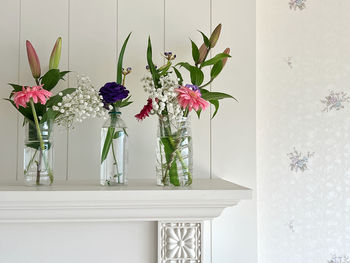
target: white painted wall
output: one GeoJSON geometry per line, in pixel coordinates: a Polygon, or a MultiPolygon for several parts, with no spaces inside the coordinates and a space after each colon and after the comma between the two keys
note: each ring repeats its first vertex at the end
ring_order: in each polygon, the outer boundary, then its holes
{"type": "MultiPolygon", "coordinates": [[[[145,74],[147,36],[151,35],[155,55],[165,51],[173,51],[181,60],[190,58],[190,45],[188,37],[199,42],[201,38],[196,30],[200,29],[208,33],[220,22],[224,23],[222,37],[216,50],[223,51],[227,46],[231,47],[232,59],[228,62],[224,71],[210,89],[232,93],[240,102],[224,101],[221,105],[221,111],[212,121],[208,110],[199,121],[193,118],[195,177],[211,178],[217,176],[256,189],[255,164],[255,0],[154,0],[150,1],[104,0],[0,0],[0,71],[0,97],[7,97],[9,90],[5,84],[9,82],[30,84],[31,80],[25,49],[25,39],[31,40],[43,64],[47,63],[54,42],[59,35],[63,37],[61,69],[70,69],[89,76],[98,88],[108,81],[114,81],[116,72],[116,54],[129,31],[133,31],[125,58],[125,65],[133,67],[133,72],[126,84],[133,96],[134,103],[123,111],[123,117],[128,124],[130,136],[130,178],[154,177],[154,153],[156,134],[156,118],[150,118],[140,123],[133,117],[144,105],[146,96],[140,84],[140,78],[145,74]]],[[[124,239],[130,250],[121,249],[122,253],[137,251],[145,263],[154,263],[156,254],[154,238],[156,229],[152,223],[126,224],[121,226],[117,224],[110,226],[99,226],[91,224],[91,235],[86,235],[85,225],[65,224],[58,236],[49,235],[41,244],[43,250],[61,246],[56,240],[73,239],[77,241],[68,243],[66,253],[55,254],[55,260],[66,260],[67,253],[77,260],[83,247],[93,255],[102,254],[106,262],[119,257],[116,253],[105,254],[105,248],[111,249],[113,243],[122,244],[124,239]],[[136,236],[126,234],[134,231],[136,226],[142,234],[136,244],[129,241],[136,236]]],[[[242,202],[239,206],[225,211],[222,217],[212,222],[212,263],[256,263],[256,204],[255,200],[242,202]]],[[[55,135],[55,177],[59,180],[97,179],[99,167],[99,133],[103,120],[91,120],[77,126],[74,131],[57,131],[55,135]]],[[[23,140],[22,118],[3,100],[0,104],[0,154],[1,180],[22,180],[23,140]]],[[[41,240],[40,236],[28,238],[28,233],[41,229],[40,225],[16,226],[0,226],[0,258],[8,255],[8,262],[20,262],[19,255],[10,255],[7,250],[16,244],[16,249],[34,253],[26,244],[41,240]]],[[[68,80],[61,84],[60,88],[75,87],[74,77],[72,73],[68,80]]],[[[135,254],[134,261],[121,260],[117,262],[140,262],[135,254]]],[[[42,228],[49,233],[51,229],[46,225],[42,228]]],[[[28,255],[27,262],[34,262],[28,255]]],[[[93,262],[91,257],[84,262],[93,262]]]]}

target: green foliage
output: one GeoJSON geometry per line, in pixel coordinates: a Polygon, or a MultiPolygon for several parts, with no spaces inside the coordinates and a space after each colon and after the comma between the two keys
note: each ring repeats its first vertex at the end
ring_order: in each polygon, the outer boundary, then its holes
{"type": "Polygon", "coordinates": [[[115,128],[113,127],[109,127],[107,133],[103,148],[101,156],[101,165],[106,158],[107,158],[109,150],[110,149],[113,138],[115,135],[115,128]]]}
{"type": "Polygon", "coordinates": [[[210,42],[208,38],[203,32],[198,30],[201,34],[203,38],[203,40],[207,48],[210,48],[210,42]]]}
{"type": "Polygon", "coordinates": [[[228,94],[219,92],[211,92],[205,89],[201,89],[202,97],[204,99],[208,101],[213,100],[220,100],[226,98],[231,98],[237,101],[234,97],[228,94]]]}
{"type": "Polygon", "coordinates": [[[209,101],[215,108],[215,110],[211,118],[214,118],[218,111],[219,107],[219,101],[217,100],[211,100],[209,101]]]}
{"type": "Polygon", "coordinates": [[[201,67],[210,66],[208,65],[213,65],[219,61],[223,61],[221,60],[227,57],[232,57],[228,54],[224,53],[220,53],[218,54],[212,58],[208,60],[203,62],[201,65],[201,67]]]}
{"type": "Polygon", "coordinates": [[[172,158],[172,157],[175,153],[175,147],[174,147],[170,137],[164,137],[160,139],[164,147],[164,150],[167,164],[170,164],[170,168],[168,171],[169,173],[170,183],[174,185],[175,186],[180,186],[180,184],[177,171],[177,166],[176,159],[175,157],[173,161],[172,158]]]}
{"type": "Polygon", "coordinates": [[[115,102],[114,105],[116,108],[120,108],[125,107],[131,104],[132,103],[134,102],[128,100],[132,97],[130,96],[128,97],[124,100],[115,102]]]}
{"type": "Polygon", "coordinates": [[[50,108],[51,107],[58,104],[58,103],[62,101],[62,97],[68,94],[74,93],[73,92],[77,89],[73,88],[68,88],[61,91],[62,92],[62,96],[58,95],[58,94],[53,96],[48,99],[46,103],[46,107],[50,108]]]}
{"type": "Polygon", "coordinates": [[[211,75],[211,79],[213,79],[217,77],[219,75],[223,68],[223,64],[222,60],[219,60],[219,61],[215,63],[211,70],[210,75],[211,75]]]}
{"type": "Polygon", "coordinates": [[[51,91],[57,84],[61,78],[61,75],[59,70],[57,69],[50,69],[45,75],[40,78],[41,82],[44,86],[42,87],[46,90],[51,91]]]}
{"type": "Polygon", "coordinates": [[[153,80],[154,83],[156,88],[159,88],[160,86],[159,81],[160,77],[156,69],[152,60],[152,48],[151,39],[149,36],[148,40],[147,55],[147,62],[152,76],[153,80]]]}
{"type": "Polygon", "coordinates": [[[199,50],[196,44],[191,40],[192,48],[192,56],[195,63],[196,65],[199,61],[199,59],[200,55],[199,50]]]}
{"type": "Polygon", "coordinates": [[[178,69],[177,70],[174,66],[173,68],[178,80],[178,84],[182,86],[183,82],[183,79],[181,74],[178,69]]]}
{"type": "Polygon", "coordinates": [[[121,49],[118,60],[117,69],[117,81],[115,81],[119,84],[122,84],[122,69],[123,59],[126,47],[131,34],[131,31],[125,40],[121,49]]]}
{"type": "Polygon", "coordinates": [[[189,64],[190,63],[185,62],[181,62],[177,64],[186,69],[190,72],[190,76],[192,84],[197,85],[195,86],[199,86],[203,83],[204,77],[204,75],[202,71],[198,68],[189,64]]]}

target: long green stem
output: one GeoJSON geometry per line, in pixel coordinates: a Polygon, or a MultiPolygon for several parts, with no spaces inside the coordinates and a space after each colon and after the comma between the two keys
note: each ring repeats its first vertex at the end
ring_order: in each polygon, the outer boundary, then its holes
{"type": "Polygon", "coordinates": [[[38,165],[36,183],[38,186],[40,183],[40,174],[41,170],[40,168],[42,155],[45,149],[45,146],[43,141],[42,136],[38,119],[34,104],[32,97],[30,100],[30,104],[32,111],[36,128],[40,144],[40,155],[38,165]]]}

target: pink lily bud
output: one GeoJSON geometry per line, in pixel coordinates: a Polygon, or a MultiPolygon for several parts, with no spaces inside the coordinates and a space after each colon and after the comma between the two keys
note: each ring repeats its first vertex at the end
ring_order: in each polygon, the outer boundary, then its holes
{"type": "Polygon", "coordinates": [[[37,79],[40,77],[41,73],[40,62],[36,52],[30,41],[27,40],[26,42],[26,46],[28,59],[29,64],[34,78],[37,79]]]}
{"type": "Polygon", "coordinates": [[[213,48],[216,44],[219,38],[221,31],[222,26],[220,23],[214,30],[211,35],[209,40],[210,42],[210,47],[213,48]]]}
{"type": "Polygon", "coordinates": [[[200,54],[198,63],[201,64],[204,60],[207,54],[208,50],[208,49],[205,44],[204,42],[199,49],[199,54],[200,54]]]}
{"type": "MultiPolygon", "coordinates": [[[[228,54],[230,53],[230,48],[226,48],[223,53],[228,54]]],[[[226,57],[222,60],[223,63],[223,65],[224,67],[227,61],[228,57],[226,57]]]]}
{"type": "Polygon", "coordinates": [[[50,57],[49,65],[49,69],[58,69],[59,64],[60,60],[61,52],[62,43],[62,39],[60,36],[56,41],[50,57]]]}

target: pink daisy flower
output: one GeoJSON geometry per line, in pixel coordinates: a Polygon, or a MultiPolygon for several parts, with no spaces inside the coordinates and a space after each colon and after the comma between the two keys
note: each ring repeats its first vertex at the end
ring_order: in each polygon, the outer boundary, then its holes
{"type": "Polygon", "coordinates": [[[16,105],[17,109],[20,106],[24,106],[22,107],[26,108],[27,104],[30,100],[32,98],[34,103],[38,103],[39,102],[43,105],[45,105],[48,98],[52,96],[52,93],[42,88],[43,84],[39,86],[28,87],[24,88],[23,86],[22,91],[16,92],[14,94],[14,101],[16,105]]]}
{"type": "Polygon", "coordinates": [[[177,98],[179,103],[183,109],[189,108],[188,109],[190,112],[193,108],[196,112],[200,109],[204,110],[209,104],[207,101],[202,98],[199,89],[195,90],[192,89],[188,87],[180,86],[181,87],[175,90],[178,94],[177,98]]]}
{"type": "Polygon", "coordinates": [[[153,109],[152,104],[152,99],[149,99],[148,98],[147,103],[140,112],[140,113],[135,115],[135,116],[138,120],[142,120],[147,117],[148,117],[152,109],[153,109]]]}

